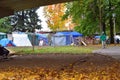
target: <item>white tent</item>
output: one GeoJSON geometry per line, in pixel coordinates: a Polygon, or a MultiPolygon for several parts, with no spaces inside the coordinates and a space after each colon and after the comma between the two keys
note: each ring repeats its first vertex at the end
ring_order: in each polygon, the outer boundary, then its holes
{"type": "Polygon", "coordinates": [[[29,39],[27,34],[21,33],[22,34],[16,33],[14,33],[12,34],[13,38],[13,42],[14,42],[16,46],[32,46],[32,45],[29,39]]]}

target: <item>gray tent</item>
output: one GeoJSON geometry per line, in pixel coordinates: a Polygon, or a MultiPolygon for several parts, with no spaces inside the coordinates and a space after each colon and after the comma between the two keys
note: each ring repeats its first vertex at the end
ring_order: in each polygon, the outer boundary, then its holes
{"type": "Polygon", "coordinates": [[[0,40],[4,38],[7,38],[7,34],[2,32],[0,32],[0,40]]]}

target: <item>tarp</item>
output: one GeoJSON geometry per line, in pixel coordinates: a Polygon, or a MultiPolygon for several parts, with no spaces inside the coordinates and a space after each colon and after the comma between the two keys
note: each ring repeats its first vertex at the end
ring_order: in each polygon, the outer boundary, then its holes
{"type": "Polygon", "coordinates": [[[6,33],[0,32],[0,35],[6,35],[6,33]]]}
{"type": "Polygon", "coordinates": [[[14,33],[12,34],[13,38],[13,42],[17,45],[15,46],[32,46],[32,45],[29,39],[27,34],[23,33],[14,33]]]}
{"type": "Polygon", "coordinates": [[[95,36],[94,38],[96,39],[100,39],[100,36],[95,36]]]}
{"type": "Polygon", "coordinates": [[[12,41],[6,38],[0,40],[0,44],[4,47],[12,46],[16,46],[12,41]]]}
{"type": "Polygon", "coordinates": [[[73,37],[82,37],[84,35],[78,32],[74,31],[70,33],[73,37]]]}

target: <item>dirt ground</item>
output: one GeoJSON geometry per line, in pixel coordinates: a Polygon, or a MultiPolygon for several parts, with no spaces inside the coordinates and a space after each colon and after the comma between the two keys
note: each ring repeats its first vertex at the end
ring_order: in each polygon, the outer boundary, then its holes
{"type": "Polygon", "coordinates": [[[50,69],[62,70],[66,68],[71,68],[79,71],[80,68],[84,68],[88,69],[86,68],[93,66],[97,68],[103,67],[107,66],[106,67],[112,66],[114,64],[112,63],[119,62],[118,60],[114,59],[113,58],[109,56],[105,56],[98,54],[84,54],[78,55],[80,54],[73,54],[75,55],[71,54],[40,54],[38,55],[14,55],[10,56],[10,59],[8,60],[1,60],[0,63],[0,68],[16,67],[27,67],[31,68],[36,67],[50,69]]]}
{"type": "Polygon", "coordinates": [[[119,60],[117,60],[109,56],[106,56],[98,54],[94,54],[90,53],[92,54],[80,54],[82,55],[74,54],[48,54],[30,55],[14,55],[10,56],[8,60],[0,60],[0,80],[120,80],[120,64],[119,60]]]}

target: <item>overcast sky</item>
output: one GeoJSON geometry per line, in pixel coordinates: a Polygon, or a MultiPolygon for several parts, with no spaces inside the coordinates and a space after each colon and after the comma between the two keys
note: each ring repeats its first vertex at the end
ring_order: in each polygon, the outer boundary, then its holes
{"type": "Polygon", "coordinates": [[[46,19],[44,18],[43,11],[43,7],[40,7],[37,11],[39,17],[42,21],[42,30],[40,31],[50,31],[50,28],[49,30],[48,26],[46,22],[46,19]]]}

